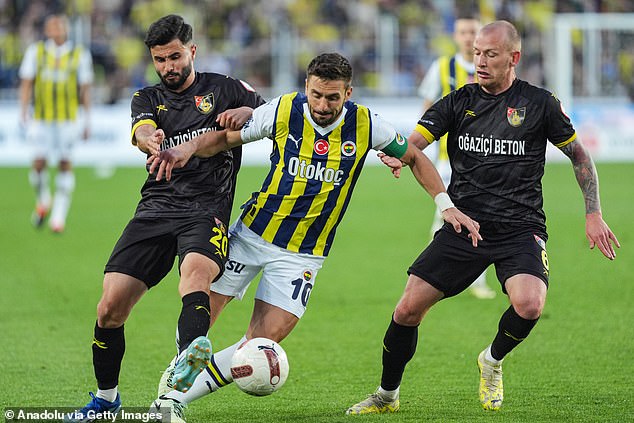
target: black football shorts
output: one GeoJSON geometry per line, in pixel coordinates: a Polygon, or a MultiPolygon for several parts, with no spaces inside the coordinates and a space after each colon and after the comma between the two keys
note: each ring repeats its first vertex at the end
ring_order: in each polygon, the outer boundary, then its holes
{"type": "Polygon", "coordinates": [[[158,284],[171,270],[176,256],[179,256],[179,268],[186,254],[190,252],[195,252],[205,255],[217,263],[220,269],[220,276],[224,269],[227,257],[228,240],[226,224],[216,217],[210,216],[196,216],[198,217],[175,218],[171,217],[143,218],[134,217],[127,225],[115,246],[111,255],[105,267],[104,273],[113,272],[127,274],[143,281],[149,288],[158,284]]]}
{"type": "Polygon", "coordinates": [[[507,279],[518,274],[529,274],[539,277],[548,287],[549,267],[545,241],[547,237],[544,233],[530,230],[518,230],[498,232],[485,229],[484,224],[479,231],[485,240],[478,241],[478,246],[474,248],[465,228],[461,233],[456,233],[451,225],[446,224],[436,233],[433,240],[408,269],[408,273],[419,277],[444,293],[446,298],[457,295],[466,289],[489,265],[494,264],[497,277],[502,287],[502,291],[506,293],[504,284],[507,279]]]}

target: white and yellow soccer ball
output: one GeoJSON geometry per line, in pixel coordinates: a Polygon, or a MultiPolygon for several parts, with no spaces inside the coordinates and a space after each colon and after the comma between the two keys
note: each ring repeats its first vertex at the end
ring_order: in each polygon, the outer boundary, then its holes
{"type": "Polygon", "coordinates": [[[266,338],[253,338],[246,342],[236,350],[232,357],[231,372],[234,382],[244,392],[256,396],[264,396],[269,395],[281,388],[287,379],[289,371],[289,365],[286,353],[278,343],[266,338]]]}

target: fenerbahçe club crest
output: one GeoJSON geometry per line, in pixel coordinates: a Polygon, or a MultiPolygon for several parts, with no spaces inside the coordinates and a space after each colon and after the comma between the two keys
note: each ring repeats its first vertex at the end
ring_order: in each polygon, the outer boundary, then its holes
{"type": "Polygon", "coordinates": [[[212,92],[204,96],[194,96],[196,107],[202,114],[208,114],[213,110],[214,106],[214,96],[212,92]]]}
{"type": "Polygon", "coordinates": [[[526,106],[518,109],[507,107],[507,119],[510,125],[514,127],[518,127],[521,126],[524,120],[526,112],[526,106]]]}

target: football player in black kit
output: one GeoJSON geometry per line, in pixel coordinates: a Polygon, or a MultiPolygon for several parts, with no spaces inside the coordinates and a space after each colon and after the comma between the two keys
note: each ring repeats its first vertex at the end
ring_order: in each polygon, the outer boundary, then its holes
{"type": "MultiPolygon", "coordinates": [[[[180,353],[175,363],[174,384],[176,389],[186,390],[209,359],[211,346],[206,336],[210,322],[209,285],[222,274],[227,254],[227,228],[232,206],[241,151],[236,149],[209,158],[193,158],[185,167],[174,173],[170,182],[157,180],[150,174],[141,189],[141,198],[134,216],[123,231],[106,265],[102,296],[97,307],[97,319],[92,347],[94,369],[98,387],[97,395],[91,392],[92,400],[78,412],[75,420],[85,421],[91,413],[118,410],[121,403],[117,387],[120,367],[125,349],[123,326],[133,307],[148,289],[159,283],[171,269],[177,255],[180,273],[179,292],[182,298],[182,309],[178,322],[177,341],[180,353]]],[[[252,110],[265,102],[247,83],[220,74],[194,72],[196,46],[192,41],[192,27],[179,16],[169,14],[150,25],[145,41],[161,83],[135,92],[132,101],[132,143],[149,155],[187,141],[202,133],[226,128],[237,129],[251,116],[252,110]]]]}
{"type": "Polygon", "coordinates": [[[520,59],[521,41],[516,28],[507,21],[497,21],[482,27],[473,43],[478,82],[454,91],[437,102],[423,115],[409,140],[422,149],[448,132],[448,153],[452,169],[452,177],[448,192],[456,207],[478,222],[483,240],[474,248],[465,233],[459,234],[445,226],[436,233],[433,241],[408,269],[409,278],[403,294],[396,307],[383,341],[382,376],[379,388],[366,399],[350,407],[346,414],[371,414],[397,411],[400,407],[399,388],[406,365],[415,353],[419,323],[432,306],[442,299],[454,296],[465,290],[487,266],[493,263],[503,291],[512,305],[502,314],[494,340],[478,355],[477,362],[480,372],[479,399],[484,410],[499,410],[503,402],[502,359],[527,337],[542,313],[547,293],[549,265],[546,249],[547,236],[541,186],[547,141],[555,145],[570,159],[585,201],[586,235],[591,248],[597,247],[610,261],[615,258],[614,245],[619,246],[618,240],[602,218],[597,175],[592,159],[580,140],[556,97],[549,92],[516,78],[515,68],[520,59]]]}

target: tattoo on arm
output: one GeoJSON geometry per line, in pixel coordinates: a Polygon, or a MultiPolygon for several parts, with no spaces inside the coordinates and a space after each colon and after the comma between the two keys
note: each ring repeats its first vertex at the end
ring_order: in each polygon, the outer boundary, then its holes
{"type": "Polygon", "coordinates": [[[574,173],[582,192],[585,202],[586,210],[586,214],[592,213],[600,211],[600,205],[598,179],[597,173],[593,161],[586,148],[577,140],[573,141],[560,149],[572,162],[574,173]]]}

